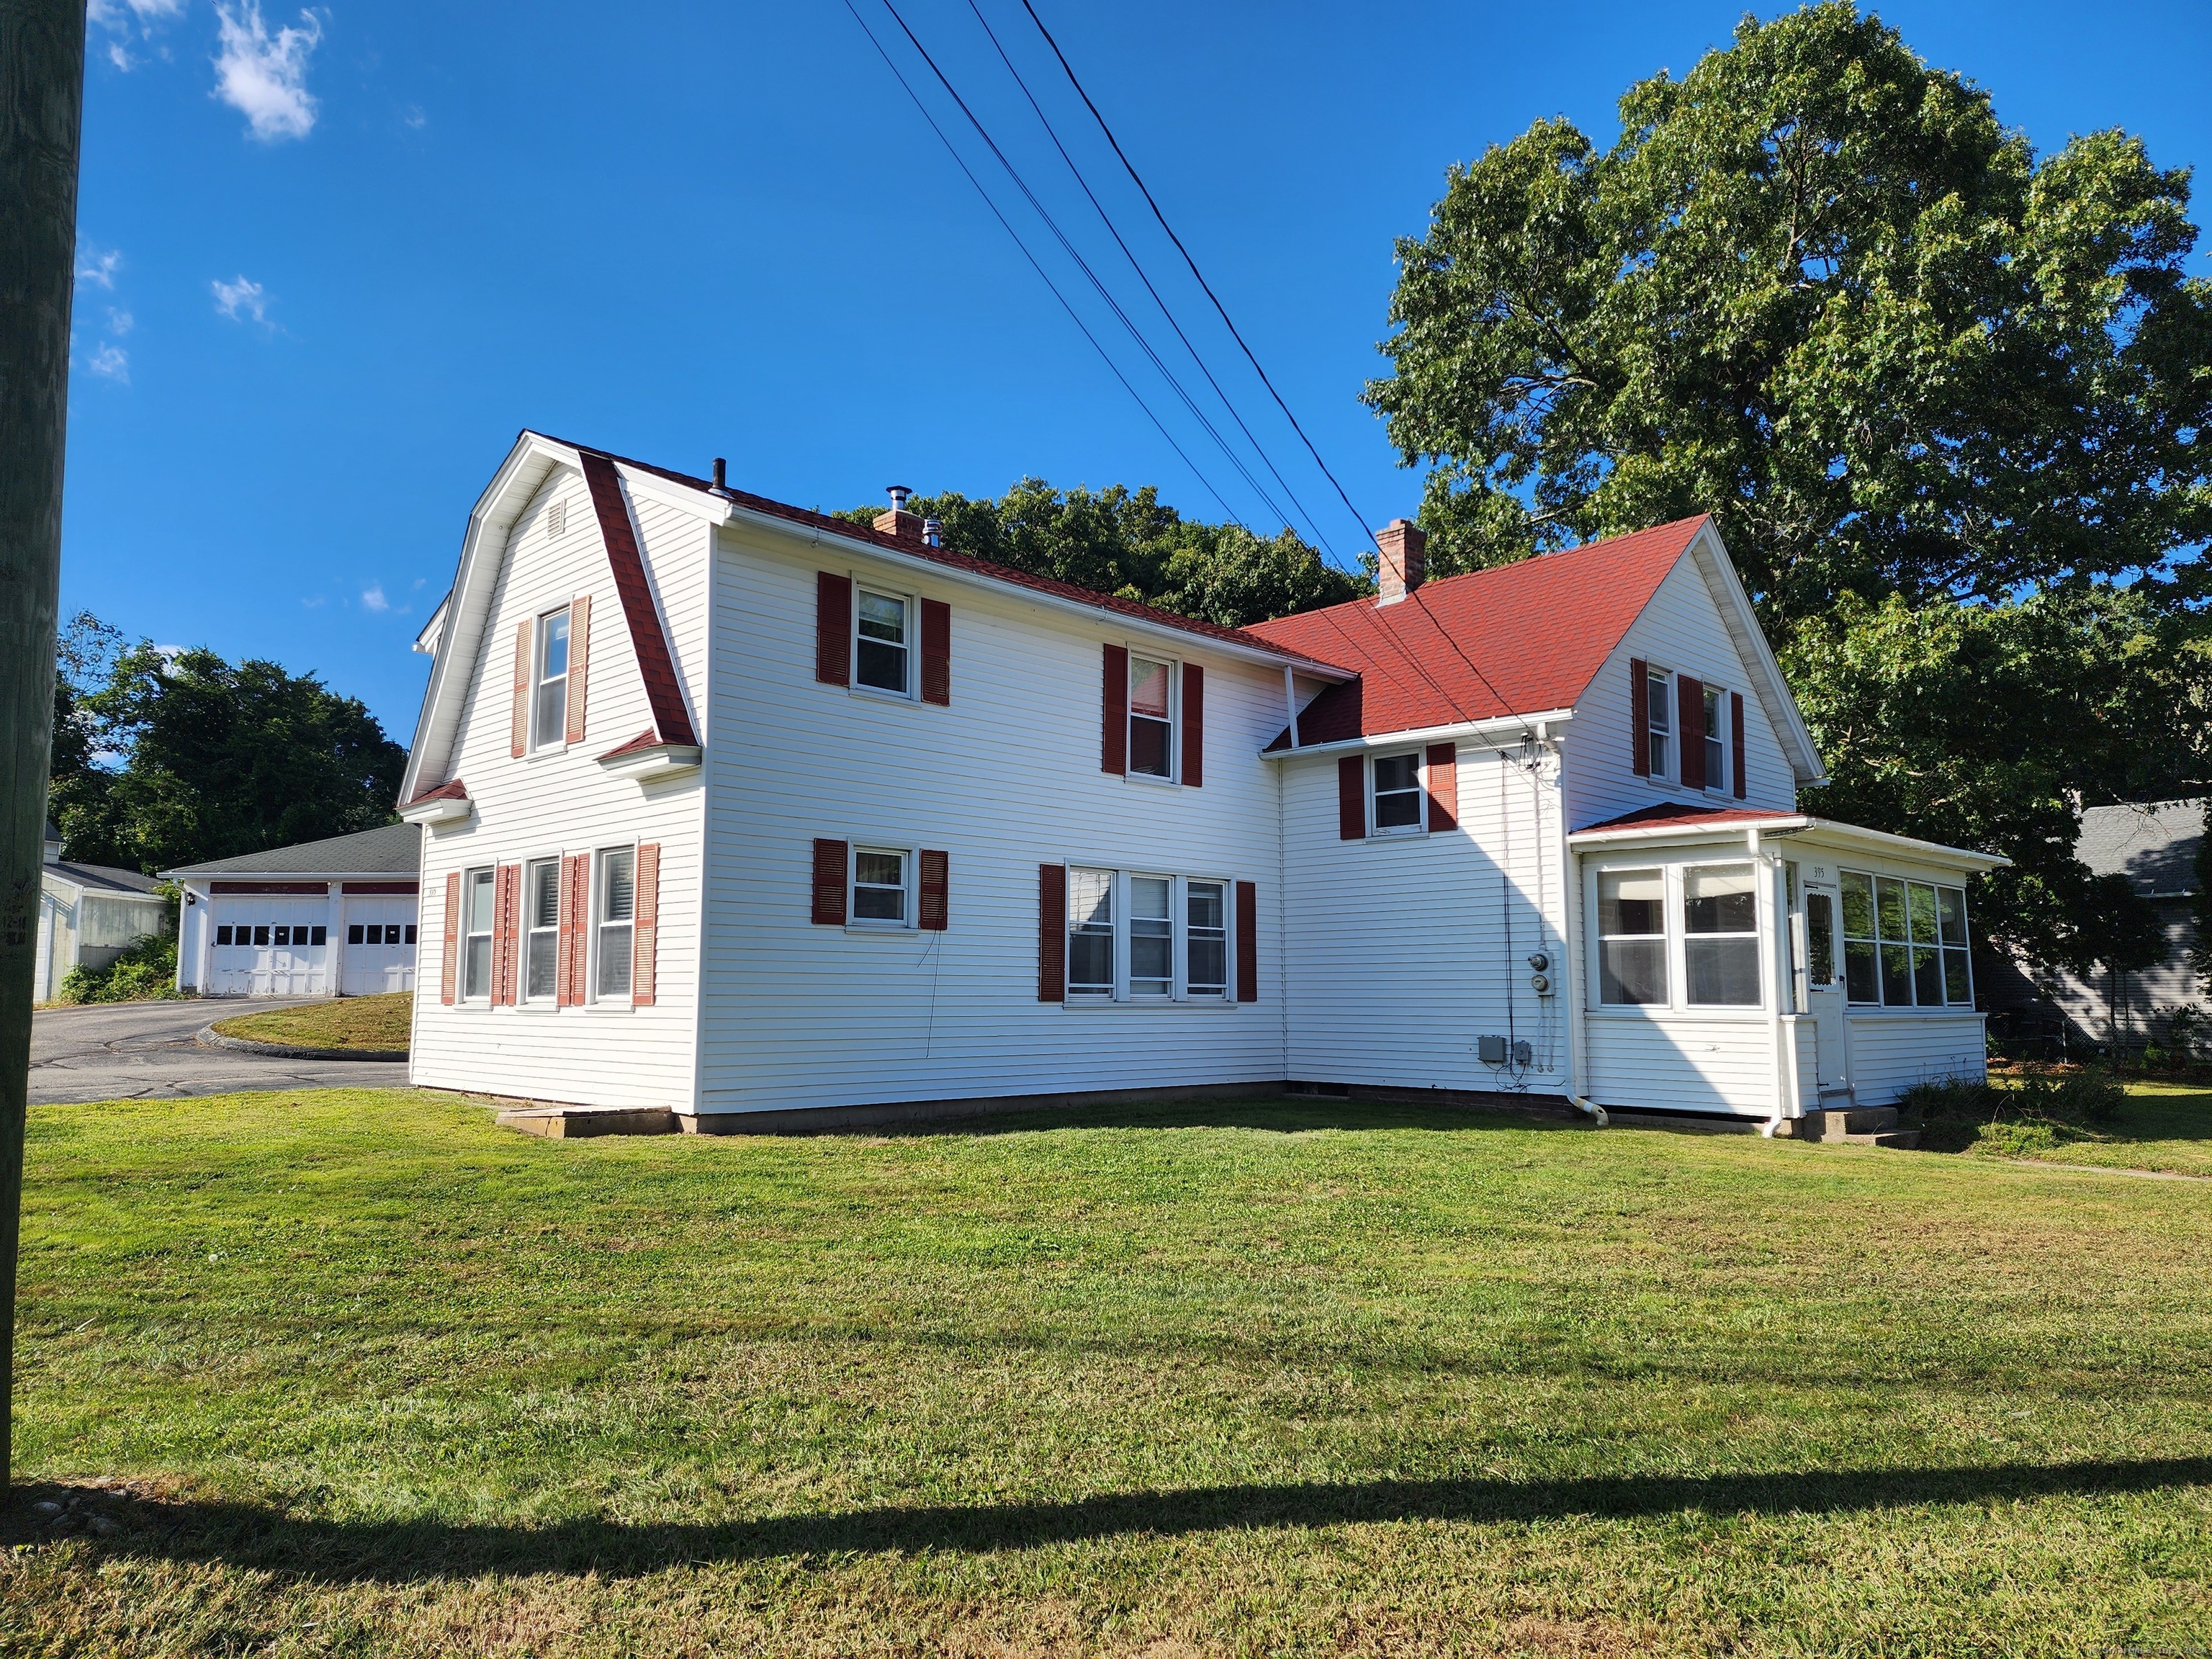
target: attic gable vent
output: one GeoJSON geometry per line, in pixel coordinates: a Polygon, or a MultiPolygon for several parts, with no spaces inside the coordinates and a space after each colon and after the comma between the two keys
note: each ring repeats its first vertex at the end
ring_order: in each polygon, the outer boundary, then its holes
{"type": "Polygon", "coordinates": [[[547,533],[550,539],[557,539],[565,533],[566,508],[566,498],[558,498],[550,504],[546,516],[547,533]]]}

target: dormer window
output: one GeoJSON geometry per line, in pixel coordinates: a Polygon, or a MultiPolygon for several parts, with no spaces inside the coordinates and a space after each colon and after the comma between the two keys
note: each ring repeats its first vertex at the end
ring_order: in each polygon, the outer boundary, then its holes
{"type": "Polygon", "coordinates": [[[533,749],[548,749],[562,747],[566,739],[569,659],[570,610],[565,606],[538,618],[535,682],[533,691],[533,749]]]}

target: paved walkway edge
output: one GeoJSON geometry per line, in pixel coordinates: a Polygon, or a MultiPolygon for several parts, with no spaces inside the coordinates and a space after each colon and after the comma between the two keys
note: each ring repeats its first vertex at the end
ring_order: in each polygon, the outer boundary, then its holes
{"type": "Polygon", "coordinates": [[[389,1062],[407,1060],[410,1051],[371,1050],[315,1048],[270,1043],[221,1035],[211,1024],[197,1032],[195,1041],[203,1047],[220,1048],[277,1058],[389,1062]]]}

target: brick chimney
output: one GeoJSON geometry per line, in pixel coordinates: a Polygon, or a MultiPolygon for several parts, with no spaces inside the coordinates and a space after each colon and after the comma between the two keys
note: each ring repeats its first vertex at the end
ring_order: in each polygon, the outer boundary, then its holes
{"type": "Polygon", "coordinates": [[[1410,520],[1397,518],[1376,534],[1380,555],[1378,605],[1395,604],[1419,587],[1425,578],[1425,533],[1410,520]]]}
{"type": "Polygon", "coordinates": [[[877,532],[893,536],[900,539],[919,543],[923,540],[926,520],[921,516],[907,511],[905,507],[913,492],[908,486],[889,486],[888,492],[891,503],[890,509],[877,515],[872,526],[877,532]]]}

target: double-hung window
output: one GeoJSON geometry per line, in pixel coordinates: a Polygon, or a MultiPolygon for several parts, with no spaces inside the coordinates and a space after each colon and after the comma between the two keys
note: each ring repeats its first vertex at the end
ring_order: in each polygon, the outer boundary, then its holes
{"type": "Polygon", "coordinates": [[[1421,754],[1415,752],[1376,757],[1373,763],[1373,811],[1375,830],[1380,834],[1400,830],[1419,830],[1423,826],[1423,795],[1421,785],[1421,754]]]}
{"type": "Polygon", "coordinates": [[[1229,921],[1230,884],[1223,880],[1075,867],[1069,870],[1066,992],[1070,1000],[1148,1002],[1228,1000],[1231,981],[1229,921]]]}
{"type": "Polygon", "coordinates": [[[1840,872],[1847,997],[1854,1004],[1893,1007],[1972,1007],[1973,1000],[1965,890],[1847,870],[1840,872]]]}
{"type": "Polygon", "coordinates": [[[533,748],[559,748],[566,740],[569,653],[570,611],[567,606],[538,618],[536,672],[532,705],[533,748]]]}
{"type": "Polygon", "coordinates": [[[554,1000],[557,990],[560,860],[550,859],[533,861],[526,868],[524,889],[526,925],[525,1000],[554,1000]]]}
{"type": "Polygon", "coordinates": [[[1705,787],[1710,792],[1726,793],[1729,745],[1724,726],[1727,714],[1725,692],[1711,686],[1703,688],[1702,702],[1705,787]]]}
{"type": "Polygon", "coordinates": [[[1666,878],[1664,870],[1601,871],[1597,877],[1601,1003],[1617,1006],[1665,1006],[1668,1000],[1667,964],[1666,878]]]}
{"type": "Polygon", "coordinates": [[[1674,696],[1672,677],[1667,670],[1647,667],[1645,689],[1647,761],[1650,776],[1662,780],[1671,775],[1671,746],[1674,696]]]}
{"type": "Polygon", "coordinates": [[[595,909],[595,992],[601,1000],[628,997],[631,990],[635,896],[635,849],[624,848],[604,850],[598,854],[595,909]]]}
{"type": "Polygon", "coordinates": [[[469,871],[465,878],[462,913],[463,945],[463,975],[462,996],[465,999],[489,998],[492,987],[492,974],[495,872],[489,867],[469,871]]]}
{"type": "Polygon", "coordinates": [[[855,926],[906,927],[909,919],[908,881],[910,858],[906,850],[855,846],[853,854],[851,917],[855,926]]]}
{"type": "Polygon", "coordinates": [[[1174,694],[1175,665],[1133,654],[1129,658],[1128,771],[1132,774],[1163,779],[1173,778],[1174,694]]]}
{"type": "Polygon", "coordinates": [[[907,599],[861,587],[856,593],[856,684],[902,696],[910,695],[911,607],[907,599]]]}
{"type": "Polygon", "coordinates": [[[1754,866],[1747,865],[1686,868],[1683,872],[1684,965],[1687,1004],[1695,1006],[1758,1006],[1761,999],[1754,866]]]}

